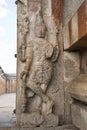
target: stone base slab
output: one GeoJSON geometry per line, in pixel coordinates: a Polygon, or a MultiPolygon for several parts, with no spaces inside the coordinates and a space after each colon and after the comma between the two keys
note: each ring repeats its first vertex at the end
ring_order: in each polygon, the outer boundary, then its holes
{"type": "Polygon", "coordinates": [[[70,91],[70,93],[73,98],[82,102],[87,103],[87,74],[82,74],[78,76],[79,77],[75,79],[70,87],[69,93],[70,91]]]}
{"type": "Polygon", "coordinates": [[[33,128],[39,127],[37,128],[42,127],[40,128],[44,127],[49,128],[50,127],[54,127],[58,126],[59,122],[59,120],[58,116],[57,116],[53,114],[52,113],[47,116],[48,117],[44,117],[39,113],[35,112],[31,114],[23,113],[21,114],[19,126],[20,124],[21,128],[30,128],[28,127],[33,128]]]}
{"type": "Polygon", "coordinates": [[[10,128],[0,128],[0,130],[79,130],[72,125],[62,125],[64,126],[52,127],[46,128],[42,127],[32,128],[16,128],[18,127],[10,128]]]}
{"type": "Polygon", "coordinates": [[[71,108],[72,110],[72,116],[73,124],[78,128],[81,130],[87,130],[87,106],[84,106],[80,104],[72,104],[71,108]]]}

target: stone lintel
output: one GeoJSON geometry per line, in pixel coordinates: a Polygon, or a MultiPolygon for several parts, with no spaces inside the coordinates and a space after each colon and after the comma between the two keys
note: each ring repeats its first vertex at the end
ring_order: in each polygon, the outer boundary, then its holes
{"type": "Polygon", "coordinates": [[[71,19],[68,23],[68,24],[63,27],[63,32],[64,48],[66,50],[72,50],[83,49],[87,48],[87,41],[86,43],[87,39],[87,26],[86,22],[87,24],[87,18],[86,20],[87,16],[87,1],[85,0],[83,3],[71,19]]]}

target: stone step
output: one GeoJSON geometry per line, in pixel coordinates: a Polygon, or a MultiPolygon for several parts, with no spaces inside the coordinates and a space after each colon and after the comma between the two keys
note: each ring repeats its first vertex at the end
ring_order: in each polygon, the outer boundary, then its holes
{"type": "Polygon", "coordinates": [[[42,127],[32,128],[15,128],[17,127],[13,128],[0,128],[0,130],[79,130],[72,125],[62,125],[64,126],[53,127],[55,128],[51,127],[47,128],[42,127]]]}
{"type": "Polygon", "coordinates": [[[72,114],[72,120],[74,125],[81,130],[87,130],[87,106],[84,106],[80,104],[72,104],[71,108],[72,114]]]}
{"type": "Polygon", "coordinates": [[[78,76],[79,77],[75,79],[71,84],[69,91],[72,97],[77,100],[81,101],[85,103],[87,103],[87,74],[80,74],[82,75],[78,76]]]}

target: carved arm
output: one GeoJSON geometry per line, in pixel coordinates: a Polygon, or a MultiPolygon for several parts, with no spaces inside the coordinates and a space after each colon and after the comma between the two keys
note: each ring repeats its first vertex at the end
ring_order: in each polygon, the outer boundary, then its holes
{"type": "Polygon", "coordinates": [[[24,81],[26,81],[27,76],[29,75],[29,71],[32,63],[33,58],[32,51],[32,47],[27,47],[26,50],[26,60],[24,70],[21,74],[21,79],[24,81]]]}

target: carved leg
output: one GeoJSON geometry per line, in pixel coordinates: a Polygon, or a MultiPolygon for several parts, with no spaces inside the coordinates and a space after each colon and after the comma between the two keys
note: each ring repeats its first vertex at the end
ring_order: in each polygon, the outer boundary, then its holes
{"type": "Polygon", "coordinates": [[[48,102],[46,103],[43,102],[42,105],[42,115],[46,116],[52,113],[52,110],[54,103],[52,100],[48,100],[48,102]]]}
{"type": "MultiPolygon", "coordinates": [[[[41,84],[37,84],[32,82],[30,86],[30,83],[27,87],[29,88],[37,95],[44,101],[42,102],[47,102],[49,100],[47,95],[46,95],[44,90],[41,88],[41,84]]],[[[47,85],[46,84],[46,86],[47,86],[47,85]]]]}
{"type": "Polygon", "coordinates": [[[41,88],[43,92],[44,93],[45,93],[48,86],[48,84],[41,84],[41,88]]]}
{"type": "Polygon", "coordinates": [[[41,84],[43,85],[39,84],[38,85],[34,84],[36,85],[33,84],[32,86],[28,86],[33,92],[41,98],[43,102],[42,103],[42,112],[44,115],[48,115],[48,114],[52,113],[52,109],[54,102],[53,104],[53,100],[48,97],[45,93],[47,86],[47,84],[41,84]],[[34,88],[34,86],[35,86],[35,87],[34,88]],[[43,89],[42,90],[42,88],[43,88],[43,89]]]}

